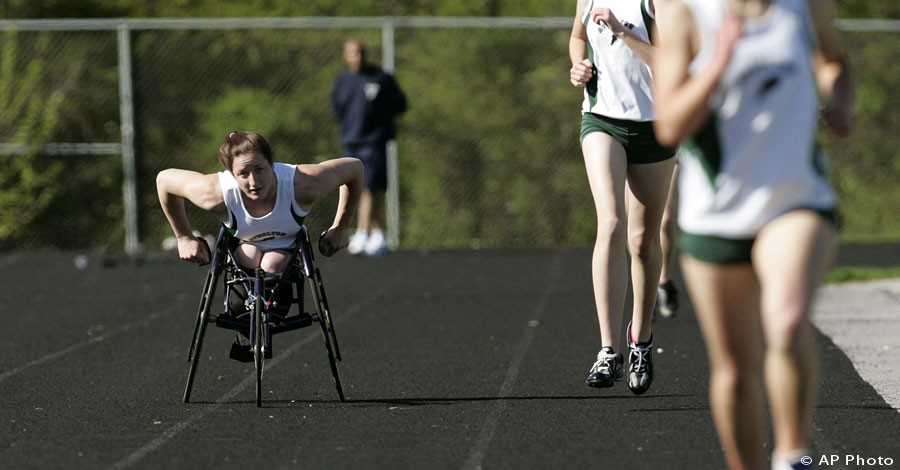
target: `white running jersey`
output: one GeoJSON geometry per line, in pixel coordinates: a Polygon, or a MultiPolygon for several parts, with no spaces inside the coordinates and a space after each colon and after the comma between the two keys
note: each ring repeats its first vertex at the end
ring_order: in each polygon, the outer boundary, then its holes
{"type": "Polygon", "coordinates": [[[587,57],[594,65],[594,75],[584,88],[583,113],[593,113],[613,118],[641,122],[653,120],[652,78],[650,67],[633,52],[630,47],[611,33],[608,27],[591,21],[590,12],[596,8],[608,7],[622,25],[626,26],[642,40],[649,43],[654,17],[649,4],[651,0],[589,0],[582,20],[587,34],[587,57]]]}
{"type": "Polygon", "coordinates": [[[293,181],[297,170],[295,165],[280,163],[274,163],[274,169],[277,181],[276,201],[272,211],[264,216],[257,218],[249,214],[244,205],[239,187],[232,173],[226,170],[218,173],[219,179],[228,213],[228,220],[225,224],[235,237],[244,242],[254,244],[264,251],[293,248],[295,238],[303,223],[303,218],[309,213],[297,205],[293,181]]]}
{"type": "MultiPolygon", "coordinates": [[[[819,98],[811,58],[815,35],[805,0],[772,0],[768,11],[760,18],[745,21],[742,35],[735,47],[731,60],[710,101],[712,116],[697,135],[682,144],[679,155],[680,173],[679,183],[684,195],[680,200],[679,225],[687,233],[737,239],[753,238],[763,226],[776,217],[794,209],[833,210],[837,199],[825,175],[825,160],[816,143],[819,98]]],[[[713,52],[716,33],[727,10],[725,0],[682,0],[689,6],[700,33],[700,49],[690,67],[692,74],[707,66],[713,52]]]]}

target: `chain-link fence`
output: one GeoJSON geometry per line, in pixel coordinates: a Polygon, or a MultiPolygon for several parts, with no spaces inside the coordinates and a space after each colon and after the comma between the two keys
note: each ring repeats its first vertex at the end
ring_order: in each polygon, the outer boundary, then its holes
{"type": "MultiPolygon", "coordinates": [[[[170,233],[155,193],[155,176],[162,168],[177,167],[206,172],[219,171],[215,151],[229,130],[255,130],[269,137],[281,162],[311,162],[339,156],[338,131],[327,104],[333,80],[342,70],[341,45],[352,36],[368,44],[373,59],[393,69],[410,102],[410,110],[399,120],[398,153],[397,229],[403,247],[582,245],[593,242],[595,216],[578,144],[580,91],[568,84],[568,42],[571,19],[349,18],[282,19],[1,21],[0,79],[0,249],[156,247],[170,233]]],[[[896,85],[898,22],[841,22],[860,84],[857,133],[839,142],[823,134],[823,142],[832,159],[834,180],[843,198],[846,240],[900,240],[900,222],[895,220],[900,201],[900,156],[894,144],[899,122],[896,85]]],[[[321,203],[308,220],[311,230],[319,230],[331,223],[335,198],[321,203]]],[[[195,229],[214,233],[217,222],[211,216],[188,209],[195,229]]]]}

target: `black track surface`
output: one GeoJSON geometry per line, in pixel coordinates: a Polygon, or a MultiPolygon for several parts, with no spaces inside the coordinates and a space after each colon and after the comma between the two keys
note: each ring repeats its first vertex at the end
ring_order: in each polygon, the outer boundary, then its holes
{"type": "MultiPolygon", "coordinates": [[[[210,325],[190,404],[180,401],[189,366],[186,360],[205,270],[157,253],[140,264],[125,260],[106,268],[96,256],[85,270],[75,269],[72,255],[0,254],[0,398],[0,469],[281,469],[548,469],[623,468],[716,469],[725,466],[708,409],[706,356],[694,315],[686,298],[678,317],[654,322],[656,379],[650,391],[636,398],[623,382],[605,391],[587,388],[583,381],[598,349],[598,334],[590,284],[589,250],[582,248],[472,251],[401,251],[379,259],[358,259],[341,254],[331,259],[319,258],[344,359],[340,364],[347,402],[338,402],[320,331],[316,326],[275,336],[275,357],[266,364],[263,408],[256,408],[253,367],[227,359],[232,333],[210,325]]],[[[816,455],[889,457],[900,467],[900,413],[890,408],[858,374],[843,353],[819,334],[823,376],[813,435],[816,455]]]]}

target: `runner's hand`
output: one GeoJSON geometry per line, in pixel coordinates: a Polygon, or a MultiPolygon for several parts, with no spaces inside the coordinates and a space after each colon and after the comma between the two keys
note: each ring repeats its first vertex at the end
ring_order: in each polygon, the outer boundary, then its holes
{"type": "Polygon", "coordinates": [[[191,236],[189,237],[178,237],[178,250],[180,259],[202,265],[208,264],[211,258],[210,249],[205,241],[196,237],[191,236]]]}
{"type": "Polygon", "coordinates": [[[331,227],[320,235],[318,246],[320,252],[323,256],[330,257],[340,250],[346,247],[349,242],[349,234],[347,230],[339,227],[331,227]]]}
{"type": "Polygon", "coordinates": [[[574,87],[584,87],[587,82],[593,77],[593,65],[591,61],[585,58],[583,61],[573,64],[570,70],[570,81],[574,87]]]}

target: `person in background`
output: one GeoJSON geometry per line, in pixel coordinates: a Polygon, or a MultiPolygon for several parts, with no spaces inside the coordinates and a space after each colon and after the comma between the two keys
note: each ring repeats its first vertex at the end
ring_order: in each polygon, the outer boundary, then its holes
{"type": "Polygon", "coordinates": [[[368,61],[366,47],[356,39],[344,43],[342,56],[347,68],[335,81],[331,95],[331,109],[340,126],[340,142],[346,155],[360,159],[365,164],[365,183],[357,214],[357,228],[348,245],[348,253],[372,256],[384,254],[388,249],[388,243],[382,223],[385,193],[387,186],[387,143],[396,137],[395,117],[407,110],[407,100],[393,76],[368,61]]]}
{"type": "Polygon", "coordinates": [[[819,378],[817,351],[810,314],[812,300],[835,257],[837,240],[836,195],[825,174],[826,163],[816,141],[819,119],[841,137],[849,132],[855,95],[845,51],[835,25],[834,6],[831,0],[659,0],[660,50],[654,57],[657,120],[655,124],[660,141],[671,146],[681,142],[679,157],[679,213],[681,266],[706,346],[710,367],[709,387],[712,417],[730,469],[762,469],[766,466],[765,419],[770,415],[774,440],[770,465],[776,470],[814,468],[809,449],[809,435],[819,378]]]}
{"type": "Polygon", "coordinates": [[[600,388],[612,387],[624,375],[624,358],[619,351],[629,272],[628,252],[631,256],[630,270],[634,296],[633,309],[625,332],[629,357],[628,386],[634,395],[645,393],[653,382],[652,341],[652,320],[661,266],[660,225],[672,177],[675,150],[661,146],[654,135],[652,83],[649,64],[655,48],[649,39],[655,35],[653,0],[604,1],[600,0],[578,0],[569,45],[571,85],[584,88],[580,137],[585,165],[597,215],[597,234],[592,257],[592,280],[600,334],[600,350],[585,382],[588,386],[600,388]]]}

